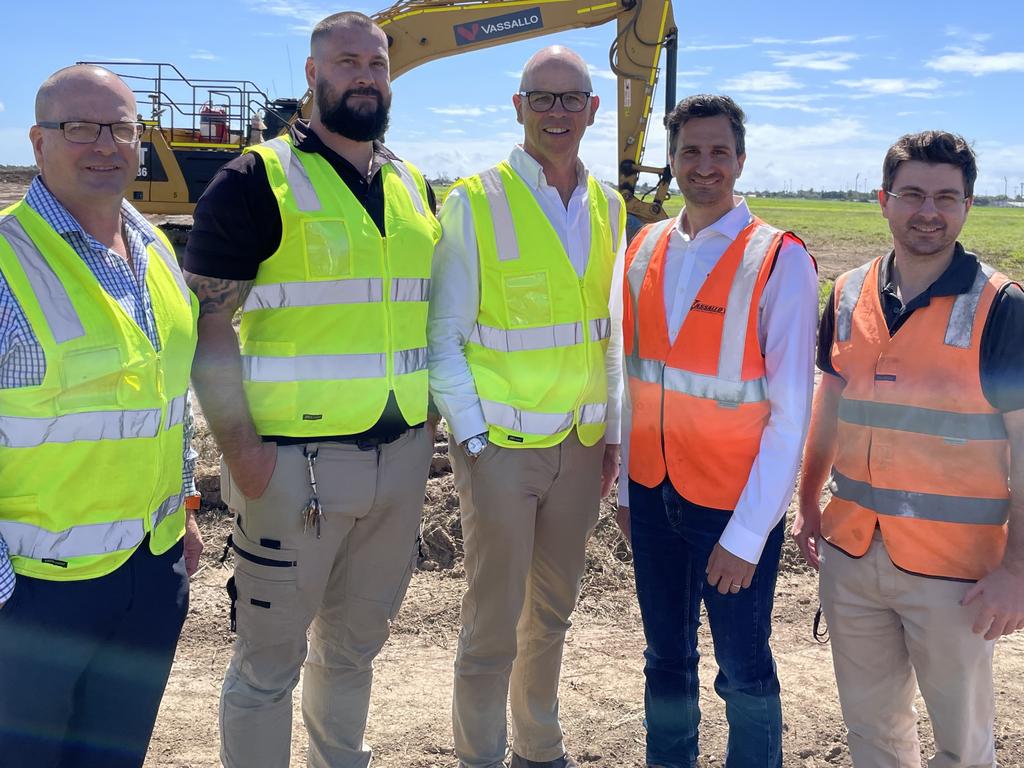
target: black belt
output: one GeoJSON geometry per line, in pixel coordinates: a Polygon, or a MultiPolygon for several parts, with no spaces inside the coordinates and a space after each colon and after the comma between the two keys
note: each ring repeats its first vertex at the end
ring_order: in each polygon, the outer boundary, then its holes
{"type": "Polygon", "coordinates": [[[350,445],[354,445],[361,451],[368,451],[375,450],[381,446],[395,442],[411,430],[405,430],[394,434],[382,436],[372,436],[352,438],[340,438],[330,441],[350,445]]]}

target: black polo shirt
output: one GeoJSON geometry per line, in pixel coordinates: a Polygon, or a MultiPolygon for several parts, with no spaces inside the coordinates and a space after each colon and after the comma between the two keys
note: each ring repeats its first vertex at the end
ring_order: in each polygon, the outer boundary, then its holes
{"type": "MultiPolygon", "coordinates": [[[[194,274],[227,280],[248,281],[255,280],[260,264],[279,250],[282,234],[282,223],[278,203],[270,186],[263,161],[259,154],[250,152],[235,158],[220,169],[197,203],[184,259],[184,268],[194,274]]],[[[344,158],[325,145],[307,123],[297,122],[290,131],[297,149],[323,156],[360,202],[383,236],[385,232],[383,177],[379,168],[397,157],[379,142],[374,142],[374,154],[368,179],[344,158]]],[[[380,438],[393,436],[411,427],[402,415],[392,391],[379,421],[367,431],[356,434],[300,438],[266,435],[265,439],[283,444],[368,437],[380,438]]],[[[436,209],[434,194],[428,183],[427,194],[431,209],[436,209]]]]}
{"type": "MultiPolygon", "coordinates": [[[[980,350],[980,375],[983,392],[992,407],[1004,413],[1024,408],[1024,291],[1012,284],[1005,287],[997,294],[984,327],[980,350]]],[[[957,242],[951,264],[927,289],[904,305],[898,296],[896,286],[892,276],[893,252],[883,258],[878,273],[878,290],[890,337],[898,331],[914,311],[929,304],[932,297],[960,295],[967,292],[973,284],[979,265],[978,258],[957,242]]],[[[835,315],[835,289],[834,285],[819,325],[817,356],[817,366],[822,372],[838,376],[831,362],[835,315]]]]}

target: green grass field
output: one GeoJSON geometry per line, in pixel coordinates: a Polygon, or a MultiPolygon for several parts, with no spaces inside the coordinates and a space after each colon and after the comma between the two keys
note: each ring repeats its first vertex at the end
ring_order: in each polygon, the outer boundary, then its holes
{"type": "MultiPolygon", "coordinates": [[[[835,201],[770,198],[748,198],[748,204],[755,213],[774,225],[794,231],[804,239],[810,251],[822,260],[823,273],[834,273],[827,261],[830,254],[839,253],[854,263],[862,263],[891,247],[891,236],[877,204],[835,201]]],[[[1024,280],[1024,209],[975,206],[971,211],[960,239],[968,249],[978,254],[980,258],[1015,278],[1024,280]]],[[[666,203],[666,211],[672,216],[682,208],[682,197],[676,194],[666,203]]],[[[448,186],[434,185],[440,206],[448,190],[448,186]]]]}

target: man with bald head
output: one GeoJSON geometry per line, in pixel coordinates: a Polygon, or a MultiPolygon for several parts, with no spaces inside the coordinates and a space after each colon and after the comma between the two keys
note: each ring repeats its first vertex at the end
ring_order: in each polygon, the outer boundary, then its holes
{"type": "Polygon", "coordinates": [[[201,541],[183,500],[194,491],[188,382],[196,340],[197,303],[187,288],[169,242],[123,199],[137,173],[141,133],[133,92],[111,72],[96,66],[78,65],[58,71],[39,90],[30,138],[40,172],[22,200],[0,213],[0,498],[0,761],[8,767],[97,766],[117,768],[142,765],[188,604],[188,575],[195,570],[201,541]]]}
{"type": "Polygon", "coordinates": [[[619,313],[625,214],[620,194],[591,175],[578,157],[580,143],[599,106],[585,62],[572,50],[556,45],[536,53],[525,65],[519,91],[511,98],[525,138],[503,163],[462,181],[451,190],[440,215],[444,233],[435,255],[429,331],[431,391],[450,428],[450,447],[461,510],[467,581],[455,673],[453,713],[456,752],[463,768],[499,768],[506,757],[506,702],[511,694],[513,768],[566,768],[577,763],[567,755],[558,715],[558,688],[563,645],[584,570],[586,543],[598,519],[600,501],[617,477],[621,381],[619,313]]]}
{"type": "Polygon", "coordinates": [[[284,768],[289,765],[293,692],[303,667],[302,713],[309,736],[309,766],[366,768],[372,753],[364,743],[374,660],[386,641],[415,564],[426,479],[433,451],[433,420],[428,419],[426,325],[431,259],[440,231],[433,213],[433,196],[420,173],[381,144],[391,101],[387,37],[363,13],[345,12],[327,17],[314,28],[305,74],[315,97],[310,121],[298,121],[288,134],[254,148],[222,168],[198,203],[185,261],[188,279],[200,300],[199,341],[193,383],[223,455],[221,492],[236,518],[231,540],[236,566],[228,588],[237,639],[223,685],[220,714],[223,765],[233,768],[284,768]],[[231,320],[241,307],[241,349],[231,320]]]}

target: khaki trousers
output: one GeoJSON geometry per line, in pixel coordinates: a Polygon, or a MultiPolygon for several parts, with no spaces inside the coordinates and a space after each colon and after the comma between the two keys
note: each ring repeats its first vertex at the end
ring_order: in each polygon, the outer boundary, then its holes
{"type": "Polygon", "coordinates": [[[245,499],[224,471],[225,500],[235,513],[234,542],[256,559],[235,552],[237,638],[223,684],[220,711],[223,764],[229,768],[287,768],[290,758],[292,707],[291,695],[305,659],[302,711],[309,738],[308,765],[317,768],[366,768],[372,754],[363,742],[372,680],[372,662],[389,636],[390,620],[395,616],[406,591],[415,560],[426,478],[432,453],[432,435],[421,427],[376,450],[362,451],[352,445],[319,443],[315,469],[319,494],[324,510],[321,538],[303,528],[301,512],[311,495],[303,445],[280,446],[271,482],[261,499],[245,499]]]}
{"type": "Polygon", "coordinates": [[[936,753],[928,762],[929,768],[991,768],[995,765],[992,663],[994,643],[971,631],[976,607],[959,605],[970,584],[911,575],[894,567],[877,530],[870,549],[862,558],[852,558],[826,543],[822,547],[819,595],[828,626],[841,705],[848,732],[849,749],[856,768],[919,768],[921,762],[914,702],[916,679],[933,725],[936,753]]]}
{"type": "Polygon", "coordinates": [[[467,589],[462,605],[462,623],[455,665],[453,716],[455,750],[462,768],[496,768],[503,765],[507,748],[506,701],[511,700],[514,752],[527,759],[547,762],[565,753],[558,715],[558,688],[564,639],[579,592],[585,561],[585,545],[598,520],[604,442],[585,448],[574,432],[556,447],[513,449],[490,444],[477,460],[469,459],[459,445],[449,445],[460,503],[464,540],[467,589]]]}

